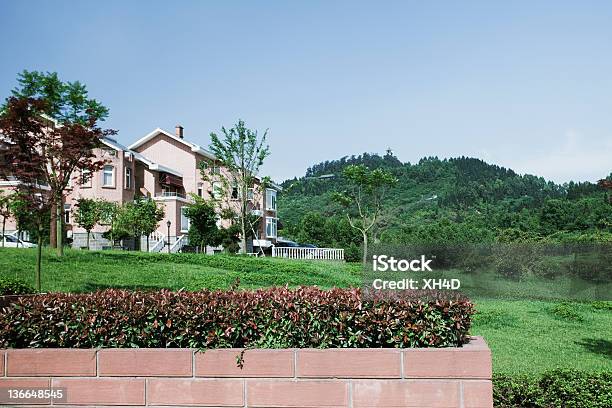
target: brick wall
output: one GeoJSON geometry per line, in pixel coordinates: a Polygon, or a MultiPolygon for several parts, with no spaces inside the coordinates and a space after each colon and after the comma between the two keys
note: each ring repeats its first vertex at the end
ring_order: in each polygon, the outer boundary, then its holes
{"type": "MultiPolygon", "coordinates": [[[[491,354],[483,339],[475,336],[470,343],[462,348],[430,349],[309,349],[249,350],[245,352],[243,369],[236,365],[239,349],[220,349],[201,352],[185,349],[12,349],[0,351],[0,388],[2,392],[2,403],[6,404],[6,388],[50,387],[66,389],[67,401],[53,405],[118,406],[287,407],[492,407],[491,354]]],[[[50,400],[39,401],[50,405],[50,400]]]]}

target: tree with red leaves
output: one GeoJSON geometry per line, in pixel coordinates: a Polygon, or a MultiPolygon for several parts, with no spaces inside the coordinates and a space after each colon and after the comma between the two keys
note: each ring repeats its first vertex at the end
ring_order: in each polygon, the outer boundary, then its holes
{"type": "Polygon", "coordinates": [[[18,202],[22,211],[29,214],[32,222],[37,226],[38,232],[36,275],[36,289],[40,292],[40,276],[42,237],[41,233],[44,216],[50,209],[53,197],[49,188],[44,183],[45,174],[43,157],[40,153],[36,140],[45,138],[45,124],[36,116],[36,112],[44,108],[44,101],[26,98],[18,99],[12,98],[7,104],[0,115],[0,140],[2,144],[2,160],[0,168],[0,176],[4,178],[11,176],[17,178],[19,182],[11,198],[14,202],[18,202]]]}
{"type": "MultiPolygon", "coordinates": [[[[58,256],[63,254],[63,205],[65,197],[65,191],[71,180],[76,184],[83,181],[80,175],[84,173],[93,174],[103,166],[105,161],[95,158],[94,149],[102,146],[102,137],[116,133],[112,130],[102,130],[98,125],[108,114],[108,110],[97,101],[88,97],[86,87],[78,81],[64,83],[58,77],[57,73],[47,73],[23,71],[18,77],[19,87],[12,91],[13,96],[7,99],[4,111],[15,110],[19,104],[29,104],[30,116],[28,120],[41,127],[42,133],[31,132],[9,137],[7,141],[14,148],[25,149],[29,155],[36,155],[36,171],[40,172],[39,177],[50,188],[52,213],[51,244],[56,243],[58,256]],[[28,142],[23,144],[22,139],[28,142]]],[[[19,165],[15,164],[11,168],[13,176],[20,180],[25,176],[19,165]]],[[[0,132],[12,126],[10,116],[0,128],[0,132]]]]}
{"type": "Polygon", "coordinates": [[[603,188],[606,189],[610,190],[611,194],[608,199],[612,204],[612,174],[610,178],[599,180],[598,185],[603,188]]]}

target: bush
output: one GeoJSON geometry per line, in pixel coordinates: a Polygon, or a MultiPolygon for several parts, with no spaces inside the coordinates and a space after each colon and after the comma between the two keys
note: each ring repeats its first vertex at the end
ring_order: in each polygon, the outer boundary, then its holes
{"type": "Polygon", "coordinates": [[[579,408],[606,408],[612,406],[612,372],[585,372],[573,370],[553,370],[545,373],[539,378],[524,376],[513,377],[511,376],[497,375],[493,377],[494,389],[494,406],[505,408],[547,408],[556,407],[579,408]]]}
{"type": "Polygon", "coordinates": [[[106,290],[88,294],[48,294],[21,298],[4,308],[0,316],[0,347],[24,348],[29,347],[172,347],[215,348],[240,347],[295,348],[358,347],[369,348],[392,347],[435,347],[458,346],[467,341],[474,307],[468,300],[438,298],[427,301],[390,295],[370,299],[358,289],[334,289],[327,291],[312,287],[302,287],[297,289],[271,288],[254,291],[138,292],[119,290],[106,290]]]}
{"type": "Polygon", "coordinates": [[[599,247],[597,249],[589,253],[590,252],[576,254],[574,261],[570,264],[570,270],[573,275],[589,282],[602,283],[612,282],[612,249],[608,252],[600,252],[599,247]]]}
{"type": "Polygon", "coordinates": [[[22,281],[4,278],[0,278],[0,295],[13,295],[32,294],[36,292],[34,288],[22,281]]]}
{"type": "Polygon", "coordinates": [[[550,313],[554,316],[562,320],[581,322],[583,319],[582,315],[577,311],[575,305],[569,302],[562,302],[556,304],[550,308],[550,313]]]}

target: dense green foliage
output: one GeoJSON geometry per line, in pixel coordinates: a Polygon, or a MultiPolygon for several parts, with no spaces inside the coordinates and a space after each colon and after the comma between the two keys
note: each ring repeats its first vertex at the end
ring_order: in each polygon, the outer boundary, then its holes
{"type": "Polygon", "coordinates": [[[4,308],[0,316],[0,346],[14,348],[37,347],[177,347],[210,348],[253,347],[260,348],[323,348],[440,347],[459,346],[467,342],[473,308],[468,300],[439,298],[423,301],[419,299],[387,296],[371,298],[361,294],[360,289],[339,289],[323,290],[313,287],[301,287],[295,290],[277,287],[252,291],[239,290],[186,292],[144,292],[109,289],[88,294],[73,295],[60,293],[20,297],[4,308]]]}
{"type": "Polygon", "coordinates": [[[332,200],[334,193],[346,189],[348,183],[342,176],[343,169],[350,165],[363,164],[371,169],[382,168],[392,173],[399,181],[388,193],[383,212],[372,234],[375,242],[398,243],[433,242],[437,243],[515,241],[594,242],[612,242],[612,207],[609,194],[603,187],[588,182],[559,185],[532,175],[520,175],[506,168],[488,164],[481,160],[465,157],[441,160],[435,157],[424,158],[416,164],[402,163],[389,152],[384,157],[367,154],[319,164],[309,169],[303,178],[289,180],[283,183],[284,190],[279,199],[279,214],[284,226],[283,235],[305,243],[348,248],[350,252],[359,241],[359,232],[345,228],[346,217],[339,205],[332,200]],[[334,234],[339,227],[345,234],[334,234]]]}
{"type": "Polygon", "coordinates": [[[547,408],[556,407],[579,408],[606,408],[612,406],[612,371],[596,373],[573,370],[551,370],[538,377],[528,376],[527,375],[519,376],[495,375],[493,380],[494,386],[494,406],[501,408],[547,408]]]}
{"type": "Polygon", "coordinates": [[[207,246],[215,246],[220,244],[221,238],[219,228],[217,225],[217,216],[214,204],[210,201],[205,200],[197,195],[191,195],[194,202],[186,207],[185,216],[190,219],[189,232],[188,234],[190,245],[200,247],[200,252],[207,246]]]}
{"type": "Polygon", "coordinates": [[[12,96],[18,98],[42,98],[46,103],[44,114],[62,123],[74,123],[87,124],[92,116],[104,121],[108,114],[108,109],[95,99],[90,99],[85,85],[79,81],[63,82],[56,72],[29,71],[25,70],[17,75],[18,86],[12,90],[12,96]]]}
{"type": "Polygon", "coordinates": [[[0,295],[13,295],[32,294],[36,292],[34,288],[26,283],[20,280],[7,278],[0,278],[0,295]]]}

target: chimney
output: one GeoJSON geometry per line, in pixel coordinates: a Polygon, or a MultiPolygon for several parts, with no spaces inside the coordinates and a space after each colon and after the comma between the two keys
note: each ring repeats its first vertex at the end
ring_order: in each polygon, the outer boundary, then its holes
{"type": "Polygon", "coordinates": [[[176,136],[182,139],[183,139],[183,128],[182,126],[177,124],[175,128],[175,132],[176,136]]]}

